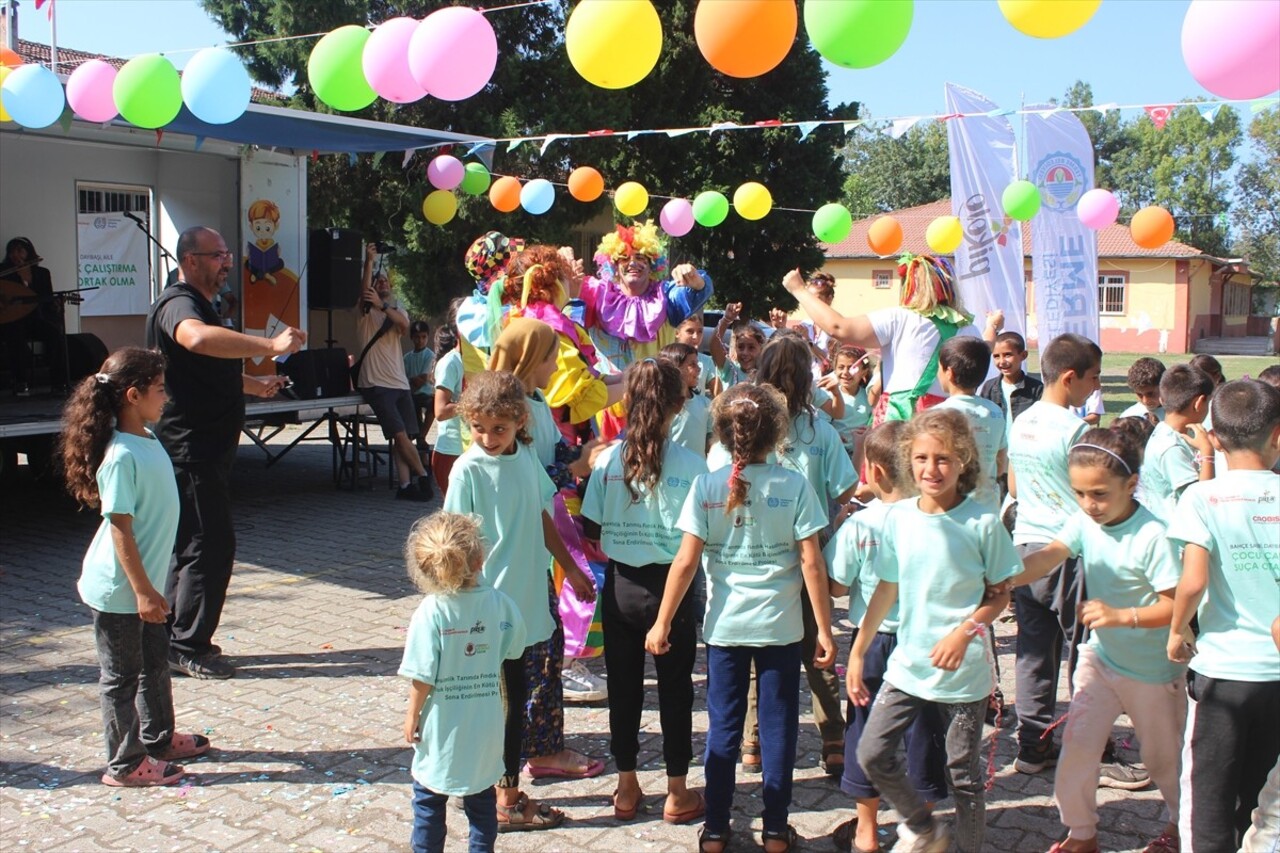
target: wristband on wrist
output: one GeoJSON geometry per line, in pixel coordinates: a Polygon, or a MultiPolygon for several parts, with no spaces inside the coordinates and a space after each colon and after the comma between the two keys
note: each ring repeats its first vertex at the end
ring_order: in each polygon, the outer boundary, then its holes
{"type": "Polygon", "coordinates": [[[986,625],[971,618],[963,623],[966,635],[970,637],[977,636],[985,636],[987,629],[986,625]]]}
{"type": "Polygon", "coordinates": [[[1139,623],[1138,612],[1136,607],[1131,607],[1131,627],[1135,629],[1139,628],[1139,623]]]}

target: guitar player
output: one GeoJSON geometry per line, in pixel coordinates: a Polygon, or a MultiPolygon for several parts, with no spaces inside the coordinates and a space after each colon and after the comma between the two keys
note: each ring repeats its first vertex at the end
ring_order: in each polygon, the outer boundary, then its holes
{"type": "Polygon", "coordinates": [[[23,315],[0,324],[0,339],[3,343],[15,394],[20,397],[30,396],[32,352],[30,342],[41,341],[49,371],[50,382],[55,392],[66,392],[66,377],[61,308],[56,304],[49,271],[40,265],[41,259],[28,237],[15,237],[7,243],[5,260],[0,266],[0,281],[6,295],[12,298],[12,308],[0,315],[0,321],[17,310],[23,315]],[[34,305],[34,310],[22,313],[20,305],[34,305]],[[30,292],[25,293],[14,284],[30,292]]]}

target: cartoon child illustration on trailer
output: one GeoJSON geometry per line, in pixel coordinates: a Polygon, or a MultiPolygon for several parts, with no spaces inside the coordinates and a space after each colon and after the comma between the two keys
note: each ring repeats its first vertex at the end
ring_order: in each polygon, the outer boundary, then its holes
{"type": "MultiPolygon", "coordinates": [[[[249,205],[247,215],[251,238],[247,245],[243,279],[245,333],[271,337],[285,326],[299,326],[298,275],[286,266],[276,236],[280,228],[280,207],[269,199],[258,198],[249,205]]],[[[264,359],[248,361],[245,370],[251,374],[274,374],[274,365],[264,359]]]]}

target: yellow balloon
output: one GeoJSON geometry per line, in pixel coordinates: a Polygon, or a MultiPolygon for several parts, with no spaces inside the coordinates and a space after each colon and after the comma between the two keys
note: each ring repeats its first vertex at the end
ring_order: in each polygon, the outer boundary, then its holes
{"type": "Polygon", "coordinates": [[[579,74],[592,85],[608,89],[620,89],[632,86],[646,77],[656,65],[661,52],[663,37],[661,23],[657,11],[650,0],[582,0],[571,13],[565,30],[565,43],[570,61],[579,74]]]}
{"type": "Polygon", "coordinates": [[[926,241],[931,250],[936,254],[943,255],[951,254],[959,247],[963,239],[963,227],[960,219],[955,216],[943,216],[933,220],[928,227],[926,233],[926,241]]]}
{"type": "Polygon", "coordinates": [[[457,199],[453,192],[446,190],[436,190],[425,196],[422,207],[423,213],[428,222],[437,225],[444,225],[453,219],[457,210],[457,199]]]}
{"type": "Polygon", "coordinates": [[[1100,6],[1102,0],[999,0],[999,8],[1006,19],[1014,28],[1027,35],[1044,39],[1055,39],[1071,34],[1088,22],[1100,6]]]}
{"type": "MultiPolygon", "coordinates": [[[[11,122],[12,118],[4,107],[2,98],[0,98],[0,122],[11,122]]],[[[0,66],[0,85],[2,85],[5,79],[14,70],[8,66],[0,66]]]]}
{"type": "Polygon", "coordinates": [[[615,191],[614,200],[615,206],[619,212],[627,216],[635,217],[645,210],[649,202],[649,196],[646,189],[639,182],[630,181],[622,184],[615,191]]]}
{"type": "Polygon", "coordinates": [[[753,221],[761,219],[771,211],[773,201],[769,189],[757,182],[748,182],[739,186],[735,191],[733,198],[733,205],[739,216],[747,220],[753,221]]]}

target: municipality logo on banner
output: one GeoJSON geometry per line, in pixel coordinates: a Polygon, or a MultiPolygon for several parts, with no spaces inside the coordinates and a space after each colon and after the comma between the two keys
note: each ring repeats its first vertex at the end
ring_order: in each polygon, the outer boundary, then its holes
{"type": "Polygon", "coordinates": [[[1064,213],[1069,212],[1073,214],[1077,203],[1088,187],[1085,180],[1086,171],[1079,158],[1068,153],[1058,151],[1044,157],[1034,167],[1031,180],[1040,189],[1042,201],[1042,210],[1064,213]]]}

